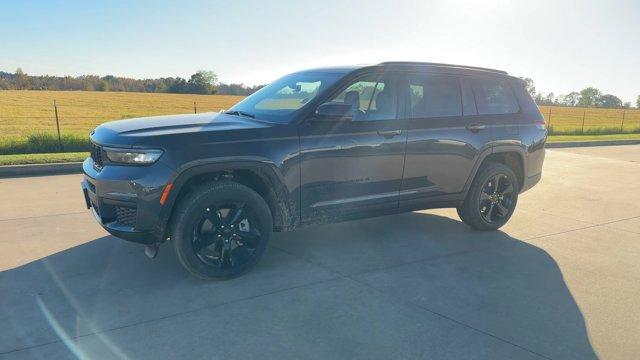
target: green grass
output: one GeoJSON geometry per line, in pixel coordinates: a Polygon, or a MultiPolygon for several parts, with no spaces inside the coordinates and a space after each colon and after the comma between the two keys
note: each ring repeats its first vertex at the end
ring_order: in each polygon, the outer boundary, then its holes
{"type": "Polygon", "coordinates": [[[47,153],[60,152],[72,152],[89,151],[89,140],[87,136],[72,134],[63,134],[59,141],[56,134],[52,133],[38,132],[27,136],[23,138],[12,138],[0,139],[0,155],[21,154],[47,153]]]}
{"type": "Polygon", "coordinates": [[[599,135],[550,135],[548,138],[548,142],[574,141],[594,141],[617,140],[636,140],[640,139],[640,133],[634,133],[632,134],[621,134],[599,135]]]}
{"type": "Polygon", "coordinates": [[[41,164],[52,163],[75,162],[82,162],[89,154],[86,152],[72,152],[70,153],[56,153],[34,154],[1,155],[0,156],[0,166],[7,165],[41,164]]]}
{"type": "Polygon", "coordinates": [[[640,133],[640,127],[622,129],[618,127],[596,127],[588,128],[584,129],[584,132],[581,128],[571,129],[563,129],[559,130],[552,125],[548,127],[548,131],[550,135],[576,135],[580,136],[589,135],[600,135],[623,134],[627,134],[640,133]]]}
{"type": "MultiPolygon", "coordinates": [[[[25,154],[0,155],[0,166],[5,165],[42,164],[49,163],[74,162],[81,162],[89,155],[88,152],[70,152],[66,153],[55,153],[25,154]]],[[[640,134],[615,134],[611,135],[552,135],[548,137],[548,142],[573,141],[589,141],[618,140],[635,139],[640,140],[640,134]]]]}

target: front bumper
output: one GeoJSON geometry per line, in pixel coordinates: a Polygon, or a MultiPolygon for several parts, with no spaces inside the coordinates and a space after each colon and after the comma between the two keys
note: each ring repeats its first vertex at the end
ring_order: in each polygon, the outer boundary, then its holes
{"type": "Polygon", "coordinates": [[[83,162],[84,179],[81,184],[87,207],[91,209],[96,220],[101,226],[111,234],[122,239],[143,244],[154,244],[163,241],[165,224],[161,220],[160,214],[162,207],[159,202],[162,190],[171,173],[165,166],[134,167],[124,166],[106,166],[101,169],[94,167],[93,159],[89,158],[83,162]]]}
{"type": "Polygon", "coordinates": [[[530,189],[538,183],[541,179],[542,172],[537,174],[526,178],[525,177],[523,187],[520,191],[520,193],[522,193],[530,189]]]}

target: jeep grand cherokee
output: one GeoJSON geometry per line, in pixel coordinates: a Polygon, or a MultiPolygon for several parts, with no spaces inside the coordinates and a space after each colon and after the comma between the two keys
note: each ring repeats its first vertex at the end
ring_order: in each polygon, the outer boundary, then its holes
{"type": "Polygon", "coordinates": [[[430,208],[455,207],[462,221],[477,230],[495,230],[505,224],[514,212],[519,195],[540,180],[547,132],[544,120],[527,91],[524,82],[501,71],[475,67],[430,63],[392,62],[369,66],[335,67],[296,72],[273,82],[224,112],[152,117],[109,122],[98,127],[91,134],[92,154],[83,164],[85,177],[82,184],[87,204],[102,227],[117,237],[147,245],[148,255],[154,255],[162,242],[171,242],[183,267],[199,278],[210,279],[235,277],[251,268],[262,255],[273,231],[289,231],[305,225],[392,214],[430,208]]]}

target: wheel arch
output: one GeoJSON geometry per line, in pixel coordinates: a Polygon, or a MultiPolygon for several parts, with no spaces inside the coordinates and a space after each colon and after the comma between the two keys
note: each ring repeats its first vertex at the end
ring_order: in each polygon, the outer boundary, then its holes
{"type": "Polygon", "coordinates": [[[466,193],[469,189],[474,179],[482,165],[490,161],[492,161],[504,164],[510,167],[516,175],[518,179],[520,189],[522,189],[524,185],[526,164],[525,163],[525,150],[522,146],[516,145],[500,145],[485,149],[479,156],[471,174],[465,185],[464,191],[466,193]]]}
{"type": "Polygon", "coordinates": [[[275,231],[285,231],[294,227],[297,221],[296,206],[289,195],[280,173],[275,169],[275,165],[264,162],[252,160],[235,160],[230,161],[203,163],[185,167],[175,175],[171,182],[173,186],[166,202],[163,206],[160,224],[164,235],[163,239],[169,237],[171,219],[177,204],[192,188],[203,183],[221,180],[228,180],[235,181],[250,188],[258,193],[267,203],[272,213],[275,231]]]}

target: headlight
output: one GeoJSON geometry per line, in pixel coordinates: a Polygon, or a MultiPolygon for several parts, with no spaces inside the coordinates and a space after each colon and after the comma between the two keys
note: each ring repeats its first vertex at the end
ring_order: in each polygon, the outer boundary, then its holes
{"type": "Polygon", "coordinates": [[[163,152],[162,150],[154,149],[124,149],[104,148],[107,158],[114,163],[147,165],[154,163],[159,159],[163,152]]]}

